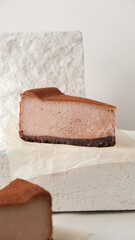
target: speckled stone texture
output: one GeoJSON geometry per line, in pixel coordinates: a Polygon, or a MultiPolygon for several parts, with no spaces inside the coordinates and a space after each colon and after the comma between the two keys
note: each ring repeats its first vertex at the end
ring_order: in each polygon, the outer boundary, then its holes
{"type": "MultiPolygon", "coordinates": [[[[39,33],[1,33],[0,36],[0,106],[0,149],[5,148],[2,140],[1,139],[1,133],[3,127],[7,121],[8,117],[9,110],[16,115],[18,115],[19,103],[19,97],[20,93],[28,89],[35,88],[50,87],[52,86],[57,87],[63,92],[70,95],[75,95],[79,96],[84,97],[84,90],[83,67],[83,58],[82,35],[80,32],[41,32],[39,33]]],[[[0,157],[0,173],[3,165],[4,157],[0,157]]],[[[1,185],[2,181],[2,173],[0,175],[1,185]]],[[[9,175],[9,172],[6,173],[9,175]]]]}
{"type": "Polygon", "coordinates": [[[11,182],[10,172],[10,168],[8,159],[7,150],[6,151],[5,146],[3,146],[3,149],[1,146],[0,151],[0,188],[1,188],[8,184],[9,182],[10,180],[11,182]]]}

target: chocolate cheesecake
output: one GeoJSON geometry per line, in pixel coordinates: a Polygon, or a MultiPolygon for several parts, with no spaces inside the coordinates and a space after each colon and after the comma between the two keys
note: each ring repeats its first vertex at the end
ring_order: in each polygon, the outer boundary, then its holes
{"type": "Polygon", "coordinates": [[[19,126],[20,130],[19,133],[21,138],[26,141],[45,143],[68,144],[80,146],[99,147],[106,147],[115,145],[115,113],[116,107],[111,105],[88,99],[84,98],[71,96],[63,94],[59,89],[55,88],[43,88],[39,89],[34,89],[25,91],[21,95],[20,109],[19,120],[19,126]]]}
{"type": "Polygon", "coordinates": [[[10,239],[19,240],[52,240],[52,216],[51,197],[49,193],[42,188],[37,185],[31,183],[20,179],[16,179],[7,186],[0,191],[0,240],[12,240],[10,239]]]}

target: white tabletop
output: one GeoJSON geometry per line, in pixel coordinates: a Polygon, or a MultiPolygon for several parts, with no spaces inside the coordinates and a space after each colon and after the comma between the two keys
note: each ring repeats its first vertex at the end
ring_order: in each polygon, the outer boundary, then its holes
{"type": "Polygon", "coordinates": [[[53,214],[53,224],[56,225],[63,227],[70,228],[77,230],[85,230],[91,233],[91,234],[87,240],[130,240],[135,239],[135,212],[118,212],[96,213],[88,212],[86,213],[57,213],[53,214]]]}

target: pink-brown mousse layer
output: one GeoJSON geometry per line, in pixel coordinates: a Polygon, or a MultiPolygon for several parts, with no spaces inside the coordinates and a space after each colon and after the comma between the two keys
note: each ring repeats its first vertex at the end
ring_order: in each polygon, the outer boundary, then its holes
{"type": "Polygon", "coordinates": [[[42,99],[30,97],[31,96],[24,96],[21,105],[21,114],[20,112],[21,118],[20,120],[21,130],[25,136],[51,136],[63,138],[91,139],[96,138],[101,138],[109,136],[115,136],[115,112],[112,107],[101,105],[103,104],[91,104],[87,102],[85,103],[83,102],[59,101],[52,100],[48,101],[42,101],[42,99]]]}

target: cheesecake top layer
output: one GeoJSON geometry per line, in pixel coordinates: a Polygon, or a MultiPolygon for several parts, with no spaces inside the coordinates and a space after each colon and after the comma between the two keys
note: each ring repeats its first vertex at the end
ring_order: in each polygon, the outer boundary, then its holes
{"type": "Polygon", "coordinates": [[[34,200],[38,198],[44,198],[42,197],[48,198],[48,199],[51,203],[51,197],[50,193],[45,190],[37,185],[21,179],[17,179],[13,181],[8,185],[4,188],[0,190],[0,208],[1,206],[12,205],[19,205],[24,204],[32,200],[34,200]]]}
{"type": "Polygon", "coordinates": [[[58,88],[50,87],[46,88],[40,88],[28,90],[22,93],[20,96],[23,97],[27,96],[28,97],[32,97],[37,98],[42,101],[63,101],[74,102],[89,103],[99,105],[101,105],[105,107],[109,108],[113,110],[116,110],[116,107],[109,104],[104,103],[97,101],[85,98],[72,96],[63,94],[58,88]]]}

